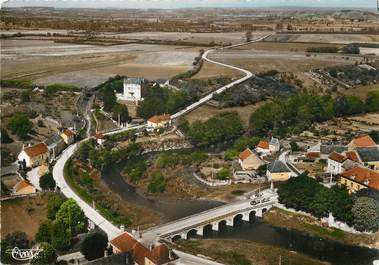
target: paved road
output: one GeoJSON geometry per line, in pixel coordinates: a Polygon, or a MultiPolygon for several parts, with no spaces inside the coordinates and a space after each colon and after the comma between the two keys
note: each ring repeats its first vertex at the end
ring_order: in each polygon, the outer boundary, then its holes
{"type": "MultiPolygon", "coordinates": [[[[229,88],[241,83],[247,80],[253,76],[255,75],[249,71],[241,68],[212,60],[208,58],[209,53],[216,50],[214,49],[210,49],[212,50],[208,50],[203,54],[202,59],[208,62],[219,65],[236,70],[243,72],[245,76],[226,85],[222,87],[202,98],[198,101],[188,106],[184,109],[172,115],[171,116],[172,120],[179,117],[195,109],[201,105],[212,99],[215,94],[219,94],[223,92],[229,88]]],[[[245,45],[251,43],[258,42],[272,35],[273,34],[269,34],[267,35],[257,39],[250,42],[233,45],[222,48],[216,49],[219,50],[228,49],[245,45]]]]}
{"type": "Polygon", "coordinates": [[[179,260],[174,264],[181,265],[200,265],[198,264],[205,265],[223,265],[223,264],[213,261],[197,256],[193,255],[174,249],[173,251],[179,258],[179,260]]]}
{"type": "Polygon", "coordinates": [[[73,154],[77,148],[79,142],[70,146],[65,150],[63,152],[57,161],[53,169],[53,176],[57,184],[60,188],[62,192],[67,198],[71,198],[75,200],[84,212],[85,216],[93,222],[103,230],[107,234],[109,239],[111,239],[121,234],[122,232],[120,229],[108,221],[99,213],[91,207],[76,194],[69,186],[66,182],[64,178],[64,166],[66,162],[73,154]]]}

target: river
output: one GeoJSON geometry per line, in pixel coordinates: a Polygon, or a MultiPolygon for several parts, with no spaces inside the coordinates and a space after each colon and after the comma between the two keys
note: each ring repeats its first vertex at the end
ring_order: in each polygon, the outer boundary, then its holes
{"type": "MultiPolygon", "coordinates": [[[[205,231],[204,238],[235,239],[243,239],[284,248],[301,253],[316,259],[329,262],[336,265],[371,265],[374,260],[379,258],[379,250],[343,244],[338,242],[307,234],[299,231],[276,227],[264,222],[259,218],[253,223],[245,222],[241,220],[238,221],[235,227],[224,227],[217,232],[211,230],[205,231]]],[[[178,200],[148,196],[140,192],[123,178],[120,173],[128,161],[123,161],[107,168],[102,173],[103,179],[110,189],[118,194],[125,200],[147,208],[160,214],[162,218],[162,222],[168,222],[212,208],[221,205],[221,202],[213,201],[186,199],[182,199],[178,200]]]]}
{"type": "Polygon", "coordinates": [[[265,222],[262,219],[258,218],[252,223],[239,220],[234,227],[229,227],[225,226],[217,232],[210,229],[205,231],[204,238],[223,239],[240,239],[247,240],[288,249],[292,251],[298,252],[319,260],[329,262],[334,265],[372,265],[374,260],[379,259],[379,250],[362,247],[348,245],[331,240],[326,239],[295,230],[287,229],[273,226],[265,222]]]}
{"type": "Polygon", "coordinates": [[[155,196],[148,196],[144,194],[129,183],[120,174],[128,161],[123,161],[110,167],[105,168],[102,173],[102,179],[110,189],[120,195],[124,200],[149,209],[160,214],[163,222],[167,222],[172,221],[222,205],[222,202],[207,200],[185,199],[156,198],[155,196]]]}

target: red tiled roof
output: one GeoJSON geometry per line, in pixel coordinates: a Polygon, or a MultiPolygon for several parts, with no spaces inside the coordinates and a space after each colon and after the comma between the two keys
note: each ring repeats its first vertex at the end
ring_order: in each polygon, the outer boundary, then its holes
{"type": "Polygon", "coordinates": [[[334,151],[327,157],[330,159],[336,161],[340,163],[344,162],[347,158],[345,156],[334,151]]]}
{"type": "Polygon", "coordinates": [[[341,175],[346,178],[353,180],[358,183],[368,186],[370,188],[374,189],[379,190],[379,174],[372,170],[365,168],[360,167],[356,167],[342,173],[341,175]]]}
{"type": "Polygon", "coordinates": [[[63,131],[63,135],[64,134],[68,137],[72,137],[74,134],[71,130],[67,129],[63,131]]]}
{"type": "Polygon", "coordinates": [[[376,144],[373,140],[369,135],[363,135],[353,139],[352,141],[356,146],[357,147],[371,147],[376,146],[376,144]]]}
{"type": "Polygon", "coordinates": [[[169,256],[169,250],[167,246],[163,244],[162,244],[155,247],[148,253],[147,254],[147,258],[156,264],[162,264],[166,263],[170,261],[169,256]]]}
{"type": "Polygon", "coordinates": [[[126,252],[131,251],[133,252],[133,258],[139,265],[143,265],[144,264],[144,260],[146,255],[149,250],[146,248],[131,235],[130,234],[125,232],[119,236],[110,241],[111,244],[122,252],[126,252]]]}
{"type": "Polygon", "coordinates": [[[239,154],[239,157],[241,161],[243,161],[249,157],[249,156],[253,154],[253,152],[248,148],[247,147],[244,151],[239,154]]]}
{"type": "Polygon", "coordinates": [[[96,139],[103,139],[105,136],[101,133],[96,133],[95,136],[96,139]]]}
{"type": "Polygon", "coordinates": [[[164,114],[160,115],[155,115],[147,120],[153,123],[158,123],[166,121],[169,121],[171,117],[170,116],[169,114],[164,114]]]}
{"type": "Polygon", "coordinates": [[[359,162],[358,156],[357,155],[355,151],[348,151],[350,152],[346,152],[345,154],[347,158],[353,161],[358,162],[359,162]]]}
{"type": "Polygon", "coordinates": [[[39,143],[30,147],[25,148],[24,150],[29,157],[34,157],[48,152],[48,148],[46,144],[44,143],[39,143]]]}
{"type": "Polygon", "coordinates": [[[14,186],[15,191],[17,192],[27,187],[32,186],[28,181],[24,180],[23,180],[19,182],[14,186]]]}
{"type": "Polygon", "coordinates": [[[264,149],[269,149],[269,142],[265,140],[261,140],[258,144],[257,147],[264,149]]]}
{"type": "Polygon", "coordinates": [[[306,157],[310,159],[314,159],[320,157],[320,153],[318,152],[308,152],[307,154],[306,152],[306,157]]]}

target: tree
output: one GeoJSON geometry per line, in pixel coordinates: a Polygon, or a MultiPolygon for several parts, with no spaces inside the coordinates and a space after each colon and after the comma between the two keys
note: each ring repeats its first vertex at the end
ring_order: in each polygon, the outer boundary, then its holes
{"type": "Polygon", "coordinates": [[[44,190],[54,190],[56,185],[56,183],[53,177],[52,173],[48,173],[40,177],[39,182],[40,187],[44,190]]]}
{"type": "Polygon", "coordinates": [[[25,113],[18,112],[13,114],[8,124],[9,129],[15,134],[20,137],[20,138],[25,139],[32,128],[32,124],[28,117],[26,113],[25,113]]]}
{"type": "Polygon", "coordinates": [[[57,255],[55,250],[51,244],[45,242],[45,243],[40,243],[39,248],[43,250],[35,257],[31,260],[31,264],[54,264],[57,258],[57,255]]]}
{"type": "Polygon", "coordinates": [[[357,230],[362,231],[367,231],[376,232],[379,228],[379,203],[375,200],[371,198],[365,197],[359,197],[356,201],[352,209],[352,211],[354,218],[354,226],[357,230]]]}
{"type": "Polygon", "coordinates": [[[291,151],[294,152],[300,151],[300,147],[299,146],[295,141],[291,141],[290,143],[291,151]]]}
{"type": "Polygon", "coordinates": [[[371,91],[370,93],[369,91],[366,101],[366,107],[367,111],[372,112],[379,111],[379,91],[371,91]]]}
{"type": "Polygon", "coordinates": [[[106,235],[102,233],[91,233],[86,236],[81,245],[80,252],[84,255],[86,259],[90,261],[104,256],[104,251],[107,247],[108,241],[108,239],[106,235]]]}
{"type": "Polygon", "coordinates": [[[65,200],[63,197],[56,195],[49,198],[47,206],[48,210],[48,217],[50,220],[54,220],[56,218],[56,214],[60,208],[61,206],[65,201],[65,200]]]}
{"type": "Polygon", "coordinates": [[[70,231],[71,235],[75,235],[78,233],[83,231],[85,227],[85,223],[86,219],[84,214],[80,207],[79,206],[75,201],[74,199],[70,199],[66,201],[60,206],[60,207],[56,215],[56,221],[60,221],[64,223],[70,231]]]}
{"type": "Polygon", "coordinates": [[[104,110],[109,112],[112,111],[113,106],[117,103],[117,98],[111,85],[108,83],[102,90],[102,96],[104,104],[104,110]]]}
{"type": "Polygon", "coordinates": [[[51,243],[51,231],[52,225],[50,222],[46,222],[46,223],[41,224],[37,233],[35,237],[36,238],[36,242],[44,242],[51,243]]]}
{"type": "Polygon", "coordinates": [[[9,234],[5,237],[5,241],[6,241],[8,246],[11,248],[17,247],[21,249],[25,249],[28,248],[29,242],[27,238],[27,236],[25,232],[16,231],[11,234],[9,234]]]}
{"type": "Polygon", "coordinates": [[[379,141],[379,131],[372,130],[369,134],[369,135],[378,145],[379,141]]]}
{"type": "Polygon", "coordinates": [[[1,129],[1,133],[0,135],[1,139],[1,143],[4,144],[8,143],[12,143],[13,141],[10,137],[6,129],[2,128],[1,129]]]}
{"type": "Polygon", "coordinates": [[[21,101],[24,102],[30,102],[30,94],[31,94],[30,90],[24,90],[23,92],[22,90],[21,97],[21,101]]]}
{"type": "Polygon", "coordinates": [[[69,249],[71,242],[72,234],[70,233],[68,225],[62,220],[55,220],[52,225],[51,230],[51,243],[53,247],[59,250],[63,251],[69,249]]]}
{"type": "Polygon", "coordinates": [[[130,120],[130,118],[127,106],[126,106],[122,104],[116,103],[112,108],[112,114],[113,112],[112,118],[117,121],[120,116],[120,121],[123,122],[129,122],[130,120]]]}
{"type": "Polygon", "coordinates": [[[225,167],[221,169],[217,174],[217,179],[221,180],[225,180],[229,178],[230,174],[230,170],[229,168],[225,168],[225,167]]]}

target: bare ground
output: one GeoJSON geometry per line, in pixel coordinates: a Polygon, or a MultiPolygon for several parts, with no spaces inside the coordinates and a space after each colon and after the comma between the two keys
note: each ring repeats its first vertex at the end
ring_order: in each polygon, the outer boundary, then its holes
{"type": "Polygon", "coordinates": [[[35,235],[37,232],[40,224],[47,220],[47,203],[49,196],[47,195],[43,195],[41,196],[19,198],[10,200],[2,201],[1,204],[1,237],[4,238],[7,234],[12,233],[16,231],[21,231],[26,233],[29,240],[34,240],[35,235]]]}

